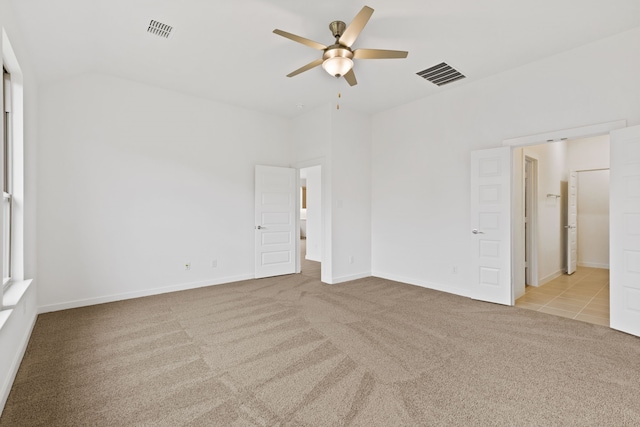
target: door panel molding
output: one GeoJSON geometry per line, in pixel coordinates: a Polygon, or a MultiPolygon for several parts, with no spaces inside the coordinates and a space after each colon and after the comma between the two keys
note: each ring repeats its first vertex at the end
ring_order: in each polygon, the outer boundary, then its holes
{"type": "Polygon", "coordinates": [[[471,222],[470,227],[472,255],[472,288],[470,294],[474,299],[507,305],[513,305],[511,266],[511,147],[501,147],[491,149],[471,151],[471,222]]]}
{"type": "Polygon", "coordinates": [[[640,337],[640,125],[612,132],[610,146],[611,153],[610,176],[610,327],[640,337]]]}
{"type": "Polygon", "coordinates": [[[296,169],[257,165],[255,169],[255,277],[260,278],[295,273],[297,261],[296,252],[298,247],[297,242],[298,235],[297,196],[298,179],[296,169]]]}

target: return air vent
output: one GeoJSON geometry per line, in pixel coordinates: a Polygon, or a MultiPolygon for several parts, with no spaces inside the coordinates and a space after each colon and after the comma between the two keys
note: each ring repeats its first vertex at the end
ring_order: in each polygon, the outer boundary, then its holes
{"type": "Polygon", "coordinates": [[[168,38],[171,32],[173,27],[159,22],[154,20],[151,20],[147,31],[150,33],[166,38],[168,38]]]}
{"type": "Polygon", "coordinates": [[[447,64],[443,62],[437,65],[419,72],[416,74],[435,84],[441,86],[455,81],[466,77],[458,71],[447,64]]]}

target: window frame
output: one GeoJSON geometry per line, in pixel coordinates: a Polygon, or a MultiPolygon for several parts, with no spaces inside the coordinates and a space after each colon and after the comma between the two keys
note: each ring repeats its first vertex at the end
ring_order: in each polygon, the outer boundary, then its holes
{"type": "Polygon", "coordinates": [[[13,212],[12,169],[12,115],[11,78],[10,74],[3,65],[2,92],[3,120],[2,175],[2,182],[3,194],[2,207],[3,211],[2,220],[3,233],[2,268],[3,275],[2,292],[6,291],[11,283],[12,275],[12,258],[13,212]]]}

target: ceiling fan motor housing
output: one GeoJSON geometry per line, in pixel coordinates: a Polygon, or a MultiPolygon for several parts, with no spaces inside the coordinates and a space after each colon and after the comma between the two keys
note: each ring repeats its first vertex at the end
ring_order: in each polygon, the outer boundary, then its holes
{"type": "Polygon", "coordinates": [[[336,39],[340,38],[344,32],[346,28],[346,24],[344,22],[340,21],[334,21],[329,24],[329,28],[336,39]]]}
{"type": "Polygon", "coordinates": [[[323,52],[323,56],[286,75],[292,77],[321,65],[327,73],[335,77],[344,77],[351,87],[356,85],[357,81],[353,69],[353,58],[365,59],[406,58],[409,52],[377,49],[360,49],[352,50],[352,46],[375,10],[365,5],[348,26],[342,21],[334,21],[329,24],[329,28],[335,38],[335,43],[329,46],[277,29],[273,30],[274,33],[312,48],[323,52]]]}

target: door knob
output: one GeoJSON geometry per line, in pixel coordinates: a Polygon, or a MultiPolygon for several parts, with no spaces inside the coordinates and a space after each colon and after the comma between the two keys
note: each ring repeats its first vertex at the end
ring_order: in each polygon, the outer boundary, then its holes
{"type": "Polygon", "coordinates": [[[473,229],[472,232],[474,234],[485,234],[485,233],[480,231],[477,229],[473,229]]]}
{"type": "Polygon", "coordinates": [[[255,228],[259,230],[264,229],[265,229],[267,228],[260,225],[256,226],[255,228]]]}

